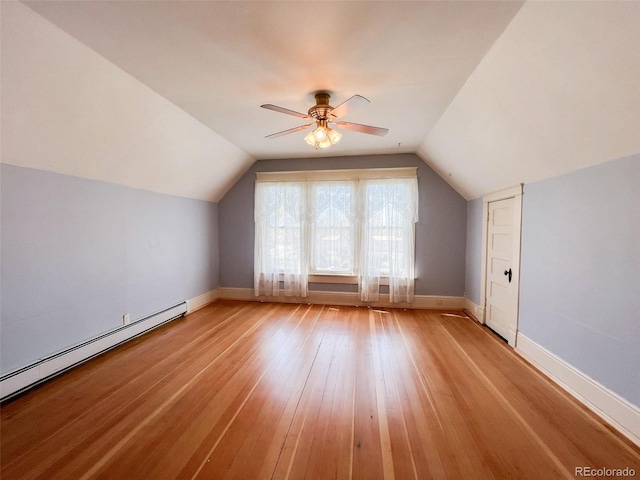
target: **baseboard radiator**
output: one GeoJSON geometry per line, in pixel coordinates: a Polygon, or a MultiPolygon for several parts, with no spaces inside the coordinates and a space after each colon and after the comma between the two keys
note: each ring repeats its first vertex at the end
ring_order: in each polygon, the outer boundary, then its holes
{"type": "Polygon", "coordinates": [[[187,313],[187,302],[185,301],[117,328],[91,339],[58,352],[19,369],[0,376],[0,402],[7,400],[45,381],[95,357],[151,330],[182,316],[187,313]]]}

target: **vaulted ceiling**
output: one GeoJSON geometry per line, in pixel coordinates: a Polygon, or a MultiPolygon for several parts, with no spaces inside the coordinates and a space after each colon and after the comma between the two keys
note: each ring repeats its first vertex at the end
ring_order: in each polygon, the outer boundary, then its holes
{"type": "Polygon", "coordinates": [[[255,159],[416,152],[467,200],[522,182],[526,183],[640,152],[640,2],[582,2],[426,1],[422,2],[108,1],[83,2],[46,0],[2,3],[3,78],[2,85],[3,161],[180,195],[217,201],[255,159]],[[367,97],[372,103],[349,114],[344,120],[389,128],[388,136],[379,137],[343,131],[343,140],[332,149],[315,151],[303,141],[305,131],[269,140],[265,136],[306,122],[258,107],[267,102],[305,113],[312,104],[314,91],[330,91],[334,107],[356,93],[367,97]]]}

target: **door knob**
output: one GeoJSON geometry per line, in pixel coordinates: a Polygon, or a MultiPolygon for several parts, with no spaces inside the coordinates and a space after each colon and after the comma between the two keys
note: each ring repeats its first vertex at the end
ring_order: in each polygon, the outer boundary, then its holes
{"type": "Polygon", "coordinates": [[[508,282],[511,283],[512,277],[512,272],[511,267],[509,270],[505,270],[504,273],[505,276],[508,276],[508,282]]]}

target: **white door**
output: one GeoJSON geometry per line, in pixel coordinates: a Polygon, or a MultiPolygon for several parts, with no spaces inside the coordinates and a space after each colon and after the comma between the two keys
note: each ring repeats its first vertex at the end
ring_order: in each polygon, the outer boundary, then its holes
{"type": "Polygon", "coordinates": [[[508,341],[511,346],[515,346],[517,328],[518,304],[519,255],[520,245],[520,209],[516,202],[520,202],[520,196],[488,202],[488,213],[486,263],[486,279],[485,288],[486,296],[485,319],[487,325],[497,333],[508,341]]]}

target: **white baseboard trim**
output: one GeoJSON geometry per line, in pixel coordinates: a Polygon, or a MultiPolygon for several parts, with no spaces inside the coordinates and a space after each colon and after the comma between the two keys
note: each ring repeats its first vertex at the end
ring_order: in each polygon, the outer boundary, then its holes
{"type": "Polygon", "coordinates": [[[526,336],[519,331],[515,351],[528,361],[562,388],[607,422],[635,444],[640,446],[640,408],[634,405],[602,385],[526,336]]]}
{"type": "Polygon", "coordinates": [[[465,296],[463,299],[463,309],[467,311],[476,321],[482,324],[484,323],[484,308],[476,304],[470,300],[465,296]]]}
{"type": "Polygon", "coordinates": [[[196,311],[208,305],[218,299],[218,288],[210,291],[193,298],[186,301],[187,307],[187,315],[196,311]]]}
{"type": "Polygon", "coordinates": [[[282,294],[277,297],[255,297],[253,289],[220,287],[218,291],[218,298],[231,300],[260,301],[291,303],[307,303],[327,305],[364,306],[395,308],[429,309],[452,310],[459,310],[463,308],[463,298],[448,296],[432,296],[416,295],[412,303],[401,302],[397,303],[389,303],[389,294],[380,294],[379,302],[361,302],[357,292],[339,292],[309,291],[307,297],[286,297],[282,294]]]}

